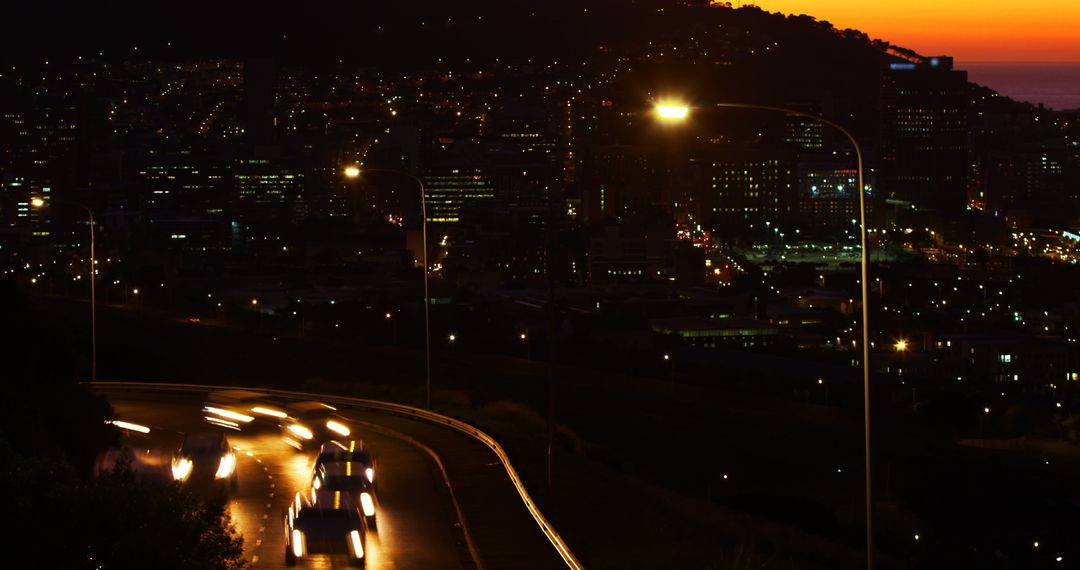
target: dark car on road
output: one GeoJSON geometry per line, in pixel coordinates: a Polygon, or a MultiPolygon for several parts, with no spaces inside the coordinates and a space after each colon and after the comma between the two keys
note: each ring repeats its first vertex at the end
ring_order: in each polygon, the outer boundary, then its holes
{"type": "Polygon", "coordinates": [[[366,475],[362,464],[351,462],[332,462],[321,464],[316,470],[312,482],[312,488],[316,491],[344,491],[354,497],[368,523],[374,529],[376,525],[376,508],[372,486],[366,475]]]}
{"type": "Polygon", "coordinates": [[[281,423],[283,439],[288,445],[302,451],[318,447],[324,442],[340,438],[348,438],[352,432],[349,420],[338,413],[335,407],[317,401],[303,401],[289,404],[285,408],[285,412],[289,415],[281,423]]]}
{"type": "Polygon", "coordinates": [[[236,471],[236,456],[225,434],[216,430],[186,434],[181,445],[172,462],[172,473],[175,480],[196,486],[227,485],[234,490],[238,487],[238,479],[236,471]]]}
{"type": "Polygon", "coordinates": [[[315,475],[324,463],[349,462],[360,464],[366,477],[374,489],[375,483],[375,461],[371,454],[365,447],[362,441],[351,440],[346,443],[334,440],[325,443],[321,446],[315,461],[314,469],[315,475]]]}
{"type": "Polygon", "coordinates": [[[343,491],[313,490],[308,494],[297,493],[285,517],[285,564],[291,566],[313,554],[346,555],[350,565],[363,565],[365,561],[366,533],[366,523],[353,496],[343,491]]]}

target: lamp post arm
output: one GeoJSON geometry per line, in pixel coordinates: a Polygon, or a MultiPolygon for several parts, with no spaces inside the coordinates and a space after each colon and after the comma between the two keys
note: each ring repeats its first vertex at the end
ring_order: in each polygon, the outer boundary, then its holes
{"type": "Polygon", "coordinates": [[[425,401],[427,409],[431,409],[431,363],[430,306],[428,250],[426,200],[424,183],[419,177],[400,170],[380,168],[371,168],[363,167],[360,172],[376,172],[392,174],[408,178],[415,182],[419,188],[422,221],[421,230],[421,260],[423,267],[424,304],[425,342],[425,401]]]}
{"type": "Polygon", "coordinates": [[[867,231],[866,220],[865,189],[863,175],[863,158],[860,145],[848,129],[833,121],[818,115],[776,106],[756,104],[730,103],[716,103],[716,107],[767,110],[810,119],[834,128],[842,133],[852,145],[856,154],[859,209],[860,213],[861,271],[862,320],[863,326],[862,336],[864,403],[865,469],[867,568],[872,570],[873,564],[871,468],[870,419],[870,371],[869,362],[870,352],[869,329],[867,231]]]}

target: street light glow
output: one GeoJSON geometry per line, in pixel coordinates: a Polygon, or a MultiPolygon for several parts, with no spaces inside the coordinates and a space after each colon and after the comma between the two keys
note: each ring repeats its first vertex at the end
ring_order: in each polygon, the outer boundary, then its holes
{"type": "Polygon", "coordinates": [[[897,352],[903,352],[907,350],[908,345],[906,340],[901,339],[895,343],[894,347],[897,352]]]}
{"type": "Polygon", "coordinates": [[[659,118],[666,121],[680,121],[685,119],[688,115],[689,111],[689,107],[683,104],[672,102],[660,102],[655,108],[659,118]]]}
{"type": "Polygon", "coordinates": [[[345,176],[349,178],[358,178],[361,172],[359,166],[347,166],[344,170],[345,176]]]}
{"type": "Polygon", "coordinates": [[[33,207],[38,208],[45,206],[45,202],[42,198],[38,197],[33,197],[30,202],[33,207]]]}

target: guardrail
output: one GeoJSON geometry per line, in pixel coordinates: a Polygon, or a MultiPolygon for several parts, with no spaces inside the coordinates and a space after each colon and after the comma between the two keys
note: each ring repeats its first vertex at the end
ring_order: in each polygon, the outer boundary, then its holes
{"type": "Polygon", "coordinates": [[[100,388],[163,391],[201,392],[243,388],[289,399],[312,399],[380,412],[389,412],[407,416],[450,427],[468,435],[483,443],[495,453],[522,499],[525,506],[565,563],[570,569],[579,570],[584,568],[570,550],[568,546],[543,515],[529,494],[501,445],[490,435],[462,421],[430,411],[406,405],[351,397],[308,393],[266,388],[162,383],[116,382],[89,382],[85,384],[100,388]]]}

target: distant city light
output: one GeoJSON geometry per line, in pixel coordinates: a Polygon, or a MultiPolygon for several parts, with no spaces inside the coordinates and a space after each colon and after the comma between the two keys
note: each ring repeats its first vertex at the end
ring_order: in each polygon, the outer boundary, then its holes
{"type": "Polygon", "coordinates": [[[344,173],[346,177],[355,178],[359,176],[361,172],[359,166],[349,166],[344,169],[344,173]]]}
{"type": "Polygon", "coordinates": [[[895,350],[898,352],[903,352],[907,350],[908,344],[906,340],[898,340],[894,345],[895,350]]]}
{"type": "Polygon", "coordinates": [[[41,198],[39,197],[35,197],[31,199],[31,205],[36,208],[39,208],[45,205],[45,201],[41,198]]]}

